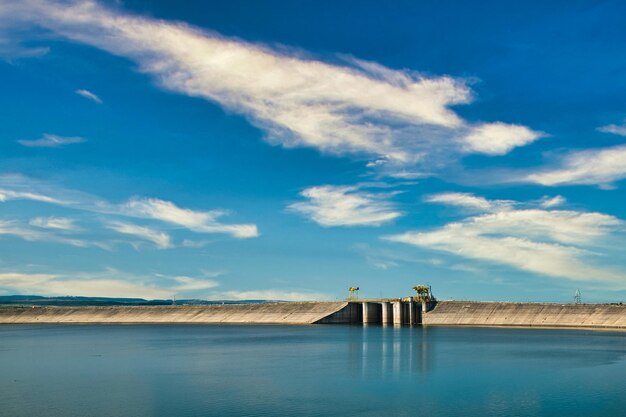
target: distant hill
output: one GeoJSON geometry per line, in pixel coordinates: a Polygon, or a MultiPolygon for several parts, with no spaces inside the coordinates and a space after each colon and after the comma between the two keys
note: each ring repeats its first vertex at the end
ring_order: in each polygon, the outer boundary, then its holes
{"type": "MultiPolygon", "coordinates": [[[[0,296],[0,304],[5,305],[26,305],[49,306],[135,306],[170,305],[174,304],[173,300],[149,300],[138,298],[119,298],[97,297],[64,296],[62,297],[47,297],[35,295],[11,295],[7,296],[0,296]]],[[[226,304],[254,304],[272,302],[277,301],[263,300],[213,300],[213,301],[194,299],[175,300],[176,305],[203,305],[226,304]]]]}

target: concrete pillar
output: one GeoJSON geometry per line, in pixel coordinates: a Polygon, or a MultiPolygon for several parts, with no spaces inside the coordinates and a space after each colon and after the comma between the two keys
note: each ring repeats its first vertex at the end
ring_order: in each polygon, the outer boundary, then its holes
{"type": "Polygon", "coordinates": [[[367,324],[370,323],[370,307],[371,309],[370,303],[366,302],[364,302],[362,303],[362,307],[363,315],[362,313],[363,319],[363,324],[367,324]]]}
{"type": "Polygon", "coordinates": [[[390,314],[390,303],[388,302],[381,302],[382,312],[382,324],[385,325],[391,323],[391,318],[392,314],[390,314]]]}
{"type": "Polygon", "coordinates": [[[400,301],[394,301],[396,302],[392,302],[393,318],[393,324],[396,325],[402,325],[403,323],[402,306],[402,302],[400,301]]]}
{"type": "Polygon", "coordinates": [[[414,325],[415,323],[415,311],[414,304],[415,304],[411,299],[408,303],[409,308],[408,309],[409,321],[408,319],[409,325],[414,325]]]}

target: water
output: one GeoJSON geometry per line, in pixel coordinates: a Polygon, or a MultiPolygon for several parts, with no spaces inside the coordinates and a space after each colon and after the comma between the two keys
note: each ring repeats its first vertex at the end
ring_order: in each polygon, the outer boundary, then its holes
{"type": "Polygon", "coordinates": [[[626,334],[583,331],[480,328],[406,328],[327,325],[313,326],[96,326],[35,325],[29,326],[0,326],[0,416],[26,416],[320,416],[343,415],[370,416],[626,416],[626,334]]]}

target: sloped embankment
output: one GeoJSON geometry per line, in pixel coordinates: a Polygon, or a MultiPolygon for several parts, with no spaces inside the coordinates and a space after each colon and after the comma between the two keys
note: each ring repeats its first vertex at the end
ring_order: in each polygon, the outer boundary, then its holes
{"type": "Polygon", "coordinates": [[[217,324],[221,323],[244,324],[308,324],[316,322],[340,310],[348,304],[344,302],[287,302],[289,303],[233,304],[202,306],[154,306],[72,307],[0,307],[0,324],[37,323],[177,323],[217,324]]]}
{"type": "Polygon", "coordinates": [[[456,325],[479,326],[514,326],[547,327],[577,327],[626,329],[626,305],[586,304],[579,305],[569,304],[490,302],[442,301],[437,303],[436,307],[430,312],[423,314],[422,321],[424,325],[456,325]]]}

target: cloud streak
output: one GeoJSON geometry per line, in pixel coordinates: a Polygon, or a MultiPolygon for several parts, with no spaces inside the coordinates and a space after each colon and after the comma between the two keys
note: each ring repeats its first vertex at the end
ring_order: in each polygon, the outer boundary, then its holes
{"type": "Polygon", "coordinates": [[[161,232],[151,228],[128,223],[118,222],[113,222],[107,227],[119,233],[135,236],[153,243],[160,249],[167,249],[172,247],[171,237],[167,233],[161,232]]]}
{"type": "Polygon", "coordinates": [[[395,70],[349,57],[340,57],[342,64],[333,64],[313,59],[304,52],[240,41],[181,23],[141,17],[103,6],[94,1],[45,1],[26,0],[0,6],[0,18],[6,23],[41,26],[64,38],[98,48],[134,60],[140,71],[151,76],[165,89],[216,103],[228,110],[243,115],[266,132],[268,140],[286,147],[313,147],[325,153],[363,155],[384,158],[394,164],[429,163],[467,153],[503,154],[518,146],[525,146],[542,135],[523,126],[499,122],[473,125],[459,117],[450,107],[471,102],[473,94],[464,80],[445,76],[431,77],[406,70],[395,70]]]}
{"type": "Polygon", "coordinates": [[[61,147],[66,145],[82,143],[86,141],[83,137],[66,137],[45,133],[47,134],[43,134],[41,138],[33,140],[25,140],[27,139],[18,140],[17,142],[26,147],[39,147],[54,148],[61,147]]]}
{"type": "Polygon", "coordinates": [[[40,228],[57,230],[66,231],[74,231],[79,230],[73,219],[57,217],[37,217],[32,219],[29,223],[31,226],[35,226],[40,228]]]}
{"type": "Polygon", "coordinates": [[[1,272],[0,277],[0,286],[19,294],[33,294],[47,296],[81,296],[104,297],[120,297],[157,299],[170,298],[172,294],[171,289],[160,288],[150,283],[139,281],[130,281],[109,277],[85,275],[81,278],[51,274],[33,274],[13,272],[1,272]]]}
{"type": "Polygon", "coordinates": [[[79,90],[75,90],[75,93],[87,99],[102,105],[102,100],[95,94],[88,90],[84,89],[77,89],[79,90]]]}
{"type": "Polygon", "coordinates": [[[610,188],[613,182],[626,178],[626,144],[613,147],[570,152],[557,162],[557,167],[544,168],[531,173],[515,177],[514,181],[535,183],[546,186],[571,185],[598,185],[610,188]]]}
{"type": "MultiPolygon", "coordinates": [[[[105,243],[98,242],[75,238],[65,235],[61,235],[48,231],[37,228],[30,227],[15,220],[0,220],[0,236],[14,236],[27,241],[39,241],[60,243],[82,248],[91,247],[96,247],[107,250],[111,248],[105,243]]],[[[40,227],[42,226],[34,225],[40,227]]]]}
{"type": "MultiPolygon", "coordinates": [[[[599,241],[614,232],[622,230],[624,225],[622,221],[612,216],[600,213],[565,210],[523,209],[512,206],[492,204],[485,208],[486,213],[468,217],[458,222],[449,223],[437,229],[426,231],[413,231],[384,237],[384,239],[455,254],[461,257],[503,265],[545,276],[585,281],[603,281],[626,286],[626,274],[594,265],[588,262],[599,255],[593,251],[599,241]]],[[[443,199],[430,199],[439,202],[443,199]]]]}
{"type": "Polygon", "coordinates": [[[277,289],[270,289],[268,290],[232,291],[216,292],[210,293],[207,298],[210,300],[265,300],[288,301],[307,301],[328,300],[332,298],[327,294],[312,292],[288,291],[277,289]]]}
{"type": "Polygon", "coordinates": [[[303,215],[310,218],[317,223],[325,227],[346,226],[378,226],[392,221],[403,214],[396,210],[391,202],[385,200],[390,194],[378,194],[362,191],[356,186],[340,186],[324,185],[305,189],[299,194],[309,201],[294,203],[288,206],[289,210],[303,215]]]}
{"type": "Polygon", "coordinates": [[[225,233],[237,238],[251,238],[259,235],[256,225],[250,224],[227,225],[219,222],[218,219],[228,213],[222,210],[206,211],[196,211],[179,207],[171,202],[152,198],[133,198],[121,206],[121,212],[130,216],[136,217],[153,219],[181,226],[198,233],[225,233]]]}
{"type": "MultiPolygon", "coordinates": [[[[219,220],[229,213],[223,210],[202,211],[179,207],[172,202],[153,198],[134,197],[125,202],[117,204],[106,201],[92,195],[75,191],[56,188],[50,184],[32,180],[26,177],[18,175],[0,175],[0,203],[15,199],[24,199],[53,204],[77,210],[121,217],[154,220],[185,228],[195,233],[212,234],[226,234],[236,238],[252,238],[260,235],[256,224],[226,224],[219,220]]],[[[151,239],[161,247],[165,243],[164,239],[153,234],[151,239]]],[[[140,236],[140,231],[136,229],[136,234],[140,236]]],[[[132,230],[126,227],[127,232],[132,230]]],[[[144,238],[149,235],[144,233],[144,238]]]]}

